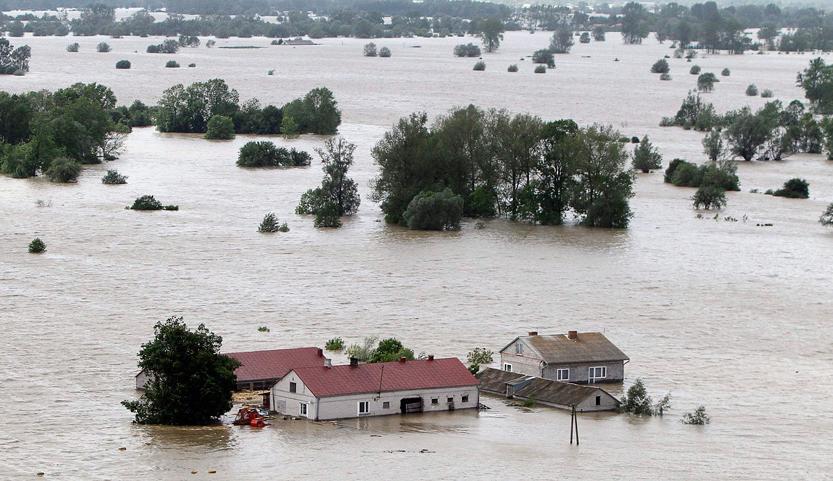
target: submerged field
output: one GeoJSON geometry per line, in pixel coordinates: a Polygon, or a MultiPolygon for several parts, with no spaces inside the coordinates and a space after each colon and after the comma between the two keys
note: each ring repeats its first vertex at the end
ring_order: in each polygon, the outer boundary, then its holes
{"type": "MultiPolygon", "coordinates": [[[[95,53],[100,38],[25,38],[34,51],[29,76],[0,78],[0,89],[12,92],[60,88],[79,81],[107,84],[124,104],[138,98],[152,104],[170,85],[220,77],[246,97],[280,105],[320,85],[332,89],[344,115],[340,133],[358,146],[352,176],[360,185],[362,208],[338,230],[316,230],[309,219],[292,214],[302,192],[320,182],[320,164],[289,170],[245,170],[233,165],[246,135],[226,143],[135,128],[119,161],[85,169],[76,185],[0,177],[0,321],[6,344],[0,355],[0,479],[26,479],[41,471],[55,479],[201,479],[217,469],[216,479],[260,479],[273,476],[352,479],[403,477],[493,479],[497,473],[518,472],[530,479],[784,479],[822,479],[830,473],[831,391],[833,271],[828,268],[833,238],[816,220],[833,198],[833,162],[805,154],[779,162],[739,164],[742,193],[728,193],[729,205],[718,219],[696,217],[689,200],[694,190],[663,184],[661,173],[637,175],[631,228],[621,231],[535,226],[496,220],[450,233],[415,232],[383,224],[378,206],[369,199],[369,181],[377,174],[369,151],[397,118],[422,109],[432,116],[466,104],[614,126],[627,136],[648,134],[666,157],[702,162],[701,133],[657,126],[697,83],[684,59],[670,59],[673,81],[661,83],[648,68],[671,49],[650,39],[643,46],[626,46],[612,33],[606,43],[577,44],[570,55],[556,57],[557,68],[540,76],[525,56],[548,44],[548,33],[511,32],[496,54],[484,54],[485,72],[471,71],[475,60],[454,58],[450,50],[463,39],[390,39],[375,42],[392,50],[391,59],[361,57],[362,39],[325,39],[320,46],[270,47],[266,38],[218,40],[218,46],[264,46],[260,49],[186,49],[173,56],[144,54],[146,46],[161,39],[109,39],[113,53],[95,53]],[[230,426],[190,429],[134,426],[120,401],[132,397],[137,348],[151,336],[153,324],[175,313],[222,334],[226,351],[320,345],[330,337],[395,336],[417,351],[460,357],[476,345],[496,350],[527,330],[558,334],[570,329],[602,331],[630,356],[625,386],[641,376],[654,396],[671,391],[673,409],[663,418],[643,419],[611,414],[581,415],[582,447],[569,446],[569,413],[544,408],[520,409],[484,396],[491,411],[357,420],[323,424],[281,421],[261,432],[230,426]],[[776,188],[793,176],[810,182],[810,200],[790,200],[748,192],[776,188]],[[180,206],[179,212],[134,213],[123,208],[143,193],[180,206]],[[258,235],[256,226],[266,211],[275,211],[292,231],[275,236],[258,235]],[[713,423],[703,428],[681,425],[681,414],[706,404],[713,423]],[[108,167],[130,177],[124,186],[103,186],[99,179],[108,167]],[[36,235],[47,241],[48,251],[39,257],[26,254],[26,245],[36,235]],[[113,69],[120,58],[132,61],[131,71],[113,69]],[[81,53],[66,53],[65,44],[78,40],[81,53]],[[176,59],[184,68],[164,69],[167,59],[176,59]]],[[[721,111],[766,102],[743,94],[748,83],[770,89],[785,103],[804,96],[794,80],[811,55],[713,55],[694,61],[706,71],[732,70],[707,97],[721,111]]],[[[312,151],[324,139],[304,135],[295,140],[273,139],[277,144],[312,151]]]]}

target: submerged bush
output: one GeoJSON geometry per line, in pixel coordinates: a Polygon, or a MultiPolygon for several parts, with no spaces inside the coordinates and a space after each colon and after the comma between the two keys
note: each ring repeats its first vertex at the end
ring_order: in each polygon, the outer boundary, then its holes
{"type": "Polygon", "coordinates": [[[78,52],[80,47],[79,43],[75,42],[70,44],[66,46],[66,51],[72,53],[76,53],[78,52]]]}
{"type": "Polygon", "coordinates": [[[363,51],[363,55],[367,57],[376,57],[377,55],[377,51],[375,43],[371,42],[369,43],[364,45],[363,51]]]}
{"type": "Polygon", "coordinates": [[[672,78],[670,74],[668,73],[664,73],[660,75],[660,80],[665,81],[670,81],[672,78]]]}
{"type": "Polygon", "coordinates": [[[546,72],[546,67],[542,65],[535,66],[534,73],[539,74],[547,73],[546,72]]]}
{"type": "Polygon", "coordinates": [[[392,57],[391,56],[391,50],[387,47],[381,47],[379,50],[379,57],[386,58],[392,57]]]}
{"type": "Polygon", "coordinates": [[[710,210],[713,208],[718,210],[724,207],[727,203],[724,189],[716,185],[710,184],[704,184],[699,187],[692,198],[695,209],[701,209],[710,210]]]}
{"type": "Polygon", "coordinates": [[[166,62],[165,67],[168,68],[180,68],[180,64],[177,62],[173,60],[170,60],[166,62]]]}
{"type": "Polygon", "coordinates": [[[46,244],[39,238],[35,238],[29,243],[28,248],[29,253],[37,254],[42,253],[46,251],[46,244]]]}
{"type": "Polygon", "coordinates": [[[61,183],[67,183],[76,181],[82,169],[81,164],[75,160],[64,157],[59,157],[52,160],[44,173],[47,178],[52,182],[61,183]]]}
{"type": "Polygon", "coordinates": [[[833,203],[830,203],[820,217],[818,222],[823,226],[833,226],[833,203]]]}
{"type": "Polygon", "coordinates": [[[517,72],[518,72],[518,68],[517,64],[512,64],[508,67],[507,71],[512,73],[517,72]]]}
{"type": "Polygon", "coordinates": [[[111,49],[110,45],[104,42],[102,42],[98,44],[96,48],[98,53],[107,53],[111,51],[111,49]]]}
{"type": "Polygon", "coordinates": [[[656,61],[651,68],[651,73],[665,74],[670,72],[670,66],[666,59],[661,59],[656,61]]]}
{"type": "Polygon", "coordinates": [[[460,223],[463,213],[463,198],[447,188],[440,192],[424,191],[419,193],[411,200],[403,215],[406,225],[412,230],[456,230],[460,228],[460,223]]]}
{"type": "Polygon", "coordinates": [[[679,159],[674,159],[669,165],[665,172],[664,181],[680,187],[699,187],[704,184],[715,185],[720,187],[725,190],[734,191],[739,191],[739,180],[736,173],[736,167],[734,163],[730,161],[719,163],[712,162],[698,166],[692,163],[679,159]]]}
{"type": "Polygon", "coordinates": [[[235,136],[235,128],[233,120],[229,117],[220,115],[214,115],[208,120],[206,133],[204,137],[211,140],[232,140],[235,136]]]}
{"type": "Polygon", "coordinates": [[[454,47],[453,52],[455,56],[460,57],[480,57],[481,53],[480,47],[472,43],[466,44],[460,44],[454,47]]]}
{"type": "Polygon", "coordinates": [[[731,72],[729,68],[724,68],[721,73],[722,76],[727,77],[731,75],[731,72]]]}
{"type": "Polygon", "coordinates": [[[700,406],[692,413],[685,413],[681,421],[683,424],[692,425],[704,425],[710,423],[710,417],[706,414],[706,410],[704,406],[700,406]]]}
{"type": "Polygon", "coordinates": [[[769,89],[765,89],[760,93],[761,98],[772,98],[774,95],[773,91],[769,89]]]}
{"type": "Polygon", "coordinates": [[[699,76],[697,82],[698,90],[702,92],[709,92],[713,91],[715,82],[716,83],[720,81],[713,73],[709,72],[708,73],[704,73],[699,76]]]}
{"type": "Polygon", "coordinates": [[[541,49],[534,52],[532,56],[532,62],[538,64],[544,64],[549,67],[553,67],[555,66],[553,53],[548,49],[541,49]]]}
{"type": "Polygon", "coordinates": [[[306,152],[293,149],[289,150],[282,147],[277,147],[274,143],[267,141],[253,141],[245,144],[240,150],[237,165],[241,167],[281,167],[308,166],[311,162],[311,156],[306,152]]]}
{"type": "Polygon", "coordinates": [[[127,177],[120,174],[115,170],[108,170],[106,174],[102,178],[102,183],[109,185],[118,185],[127,183],[127,177]]]}
{"type": "Polygon", "coordinates": [[[263,233],[288,232],[289,230],[288,225],[284,222],[285,223],[280,223],[277,217],[273,212],[268,212],[264,217],[258,228],[258,232],[263,233]]]}
{"type": "Polygon", "coordinates": [[[135,200],[132,206],[127,208],[131,210],[149,211],[156,210],[170,210],[174,211],[178,210],[178,206],[174,205],[164,205],[151,195],[143,195],[135,200]]]}
{"type": "Polygon", "coordinates": [[[328,340],[325,344],[325,349],[328,351],[339,351],[343,350],[345,345],[344,340],[340,337],[336,337],[328,340]]]}
{"type": "Polygon", "coordinates": [[[699,65],[695,65],[691,67],[690,72],[691,75],[699,75],[701,72],[701,67],[697,66],[699,65]]]}
{"type": "Polygon", "coordinates": [[[121,60],[116,63],[115,68],[118,69],[130,69],[131,67],[131,62],[127,60],[121,60]]]}
{"type": "Polygon", "coordinates": [[[757,87],[755,84],[751,84],[747,87],[746,92],[745,92],[747,96],[757,96],[759,92],[757,87]]]}
{"type": "Polygon", "coordinates": [[[798,178],[794,178],[785,182],[782,188],[775,191],[772,195],[781,197],[803,199],[809,198],[809,184],[806,180],[798,178]]]}
{"type": "Polygon", "coordinates": [[[654,403],[652,398],[648,394],[646,389],[641,379],[637,378],[634,384],[628,390],[625,396],[621,398],[620,411],[631,414],[652,416],[657,415],[662,415],[664,410],[670,408],[670,395],[666,395],[659,401],[654,403]]]}
{"type": "Polygon", "coordinates": [[[486,69],[486,65],[485,62],[481,61],[477,61],[479,62],[476,62],[473,68],[473,70],[478,71],[483,71],[486,69]]]}

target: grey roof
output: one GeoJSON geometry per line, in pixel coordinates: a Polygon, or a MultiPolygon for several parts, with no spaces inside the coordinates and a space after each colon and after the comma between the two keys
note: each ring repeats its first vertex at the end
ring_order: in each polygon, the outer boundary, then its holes
{"type": "Polygon", "coordinates": [[[601,392],[609,396],[618,402],[614,397],[601,388],[580,385],[559,381],[549,380],[517,373],[508,372],[492,368],[487,368],[476,375],[481,381],[481,390],[498,394],[506,395],[506,384],[514,385],[514,396],[521,398],[532,399],[547,404],[566,406],[577,405],[589,397],[597,395],[601,392]]]}
{"type": "Polygon", "coordinates": [[[577,340],[569,339],[566,334],[523,336],[518,338],[537,352],[546,363],[553,364],[599,362],[628,360],[630,359],[601,333],[597,332],[577,333],[577,340]]]}

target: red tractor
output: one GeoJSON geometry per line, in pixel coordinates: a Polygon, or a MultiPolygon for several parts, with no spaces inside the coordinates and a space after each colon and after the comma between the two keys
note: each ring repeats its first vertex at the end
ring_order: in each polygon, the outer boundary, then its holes
{"type": "Polygon", "coordinates": [[[250,406],[243,406],[238,412],[233,424],[236,425],[248,425],[252,427],[264,427],[267,425],[264,420],[264,416],[259,412],[257,408],[250,406]]]}

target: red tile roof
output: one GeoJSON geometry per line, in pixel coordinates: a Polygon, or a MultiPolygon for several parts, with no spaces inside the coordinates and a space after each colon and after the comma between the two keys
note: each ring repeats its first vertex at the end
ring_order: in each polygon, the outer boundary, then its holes
{"type": "Polygon", "coordinates": [[[269,380],[283,378],[291,369],[315,366],[323,366],[325,358],[320,350],[314,347],[283,349],[243,352],[224,353],[242,363],[236,370],[237,382],[245,382],[269,380]]]}
{"type": "Polygon", "coordinates": [[[456,357],[445,359],[421,360],[367,364],[360,364],[356,366],[344,365],[334,366],[329,368],[324,366],[293,369],[305,386],[317,397],[329,397],[365,393],[472,386],[476,386],[480,383],[456,357]]]}

